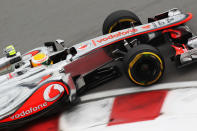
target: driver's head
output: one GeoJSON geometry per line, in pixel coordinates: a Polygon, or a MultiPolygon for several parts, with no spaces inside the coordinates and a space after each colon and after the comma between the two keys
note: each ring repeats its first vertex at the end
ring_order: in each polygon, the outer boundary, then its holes
{"type": "Polygon", "coordinates": [[[42,65],[49,65],[54,63],[50,60],[48,55],[44,53],[39,53],[35,55],[34,55],[31,60],[32,66],[35,67],[42,65]]]}

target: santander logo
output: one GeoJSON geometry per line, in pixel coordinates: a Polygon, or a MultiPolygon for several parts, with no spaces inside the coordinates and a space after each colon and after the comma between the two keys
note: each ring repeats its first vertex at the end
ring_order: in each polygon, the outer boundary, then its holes
{"type": "Polygon", "coordinates": [[[44,99],[45,100],[49,102],[53,101],[57,99],[61,96],[64,91],[64,87],[62,85],[58,84],[51,84],[53,85],[49,85],[45,90],[43,95],[44,99]]]}

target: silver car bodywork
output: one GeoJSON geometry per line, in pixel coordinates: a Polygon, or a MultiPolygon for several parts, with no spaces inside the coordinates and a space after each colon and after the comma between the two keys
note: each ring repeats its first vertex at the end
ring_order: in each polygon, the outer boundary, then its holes
{"type": "MultiPolygon", "coordinates": [[[[150,38],[152,36],[151,32],[171,27],[185,22],[183,22],[188,16],[188,14],[183,14],[178,10],[175,9],[168,11],[169,15],[168,17],[154,22],[139,26],[126,29],[109,34],[97,37],[93,39],[77,44],[73,46],[78,53],[73,56],[69,54],[66,59],[55,64],[48,66],[41,66],[33,68],[30,65],[30,60],[33,55],[21,55],[23,64],[19,69],[11,69],[10,73],[0,76],[0,103],[1,101],[0,110],[0,120],[12,114],[19,109],[21,105],[44,83],[51,80],[61,80],[66,83],[67,83],[70,88],[70,93],[69,100],[72,101],[78,89],[83,87],[85,83],[81,84],[73,83],[73,77],[78,76],[82,76],[78,81],[83,81],[83,76],[109,62],[113,59],[108,56],[102,48],[109,45],[128,38],[143,34],[150,34],[150,38]],[[42,78],[43,77],[50,74],[52,76],[46,80],[41,82],[42,78]],[[21,74],[17,72],[23,72],[21,74]]],[[[41,47],[35,49],[31,51],[40,50],[41,52],[45,52],[51,56],[59,52],[52,52],[46,47],[41,47]]],[[[3,59],[0,61],[4,61],[3,59]]]]}

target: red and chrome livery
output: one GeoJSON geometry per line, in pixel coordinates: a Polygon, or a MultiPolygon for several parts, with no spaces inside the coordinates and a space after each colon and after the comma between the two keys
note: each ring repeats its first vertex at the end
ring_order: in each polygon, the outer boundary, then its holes
{"type": "MultiPolygon", "coordinates": [[[[54,42],[45,43],[44,47],[37,48],[23,55],[17,54],[15,57],[7,59],[4,58],[0,59],[0,88],[0,128],[5,128],[9,125],[18,125],[16,124],[32,120],[38,117],[46,114],[50,114],[49,111],[56,110],[56,107],[65,103],[70,104],[76,101],[78,92],[82,90],[87,85],[91,85],[92,79],[86,79],[97,73],[103,65],[105,65],[114,60],[114,59],[103,50],[104,47],[114,44],[127,39],[142,35],[147,34],[150,40],[156,37],[158,33],[164,34],[169,33],[171,37],[174,41],[172,46],[176,52],[175,56],[179,56],[182,60],[183,63],[186,57],[182,58],[182,54],[189,52],[186,46],[187,43],[175,43],[178,38],[182,39],[182,30],[173,29],[181,26],[192,18],[192,13],[183,14],[178,10],[170,10],[167,17],[163,17],[163,15],[157,15],[153,20],[153,22],[146,24],[121,30],[97,37],[75,45],[69,48],[65,48],[58,52],[54,42]],[[50,59],[53,61],[53,65],[47,66],[41,66],[32,68],[30,63],[31,57],[40,52],[44,52],[48,54],[50,59]],[[13,66],[12,70],[8,69],[13,66]],[[153,34],[153,38],[149,36],[153,34]]],[[[104,82],[104,78],[108,76],[110,68],[107,73],[102,79],[104,82]]],[[[61,40],[56,41],[59,45],[63,44],[61,40]]],[[[193,41],[188,44],[192,45],[193,41]]],[[[105,70],[101,70],[102,73],[105,70]]]]}

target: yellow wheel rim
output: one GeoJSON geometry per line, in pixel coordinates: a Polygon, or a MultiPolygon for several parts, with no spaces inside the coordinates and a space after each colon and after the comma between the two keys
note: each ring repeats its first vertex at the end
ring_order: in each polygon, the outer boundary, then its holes
{"type": "Polygon", "coordinates": [[[164,67],[163,64],[163,63],[160,57],[156,54],[152,52],[143,52],[141,53],[136,55],[134,59],[129,63],[128,73],[131,80],[135,83],[139,85],[144,85],[142,86],[150,85],[154,83],[158,80],[159,80],[159,79],[161,76],[163,72],[164,67]],[[146,54],[151,55],[155,57],[159,60],[160,64],[160,69],[161,69],[157,77],[152,81],[150,81],[146,83],[141,83],[135,80],[131,73],[131,70],[130,70],[134,65],[143,55],[148,55],[146,54]]]}
{"type": "Polygon", "coordinates": [[[112,31],[117,24],[120,23],[125,22],[129,22],[136,23],[136,21],[132,19],[122,19],[118,21],[113,24],[110,28],[108,33],[112,33],[112,31]]]}

